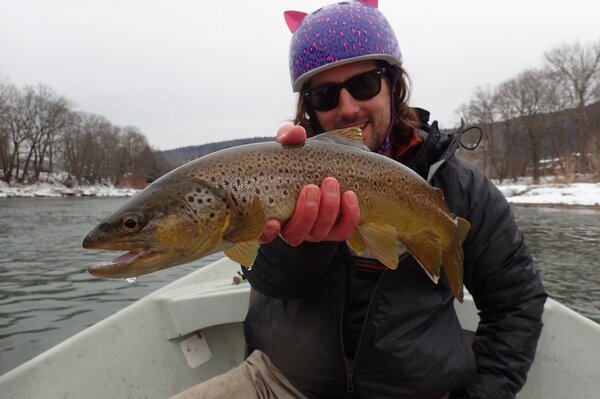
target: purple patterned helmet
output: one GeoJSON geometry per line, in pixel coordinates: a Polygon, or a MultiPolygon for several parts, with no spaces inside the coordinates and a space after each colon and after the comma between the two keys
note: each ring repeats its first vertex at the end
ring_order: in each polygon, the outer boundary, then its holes
{"type": "Polygon", "coordinates": [[[309,14],[296,11],[286,11],[284,14],[286,22],[293,34],[290,46],[289,64],[293,89],[297,93],[311,77],[324,70],[347,63],[363,60],[382,60],[394,65],[402,65],[402,57],[396,37],[389,23],[383,15],[377,8],[377,0],[362,0],[345,2],[328,5],[309,14]]]}

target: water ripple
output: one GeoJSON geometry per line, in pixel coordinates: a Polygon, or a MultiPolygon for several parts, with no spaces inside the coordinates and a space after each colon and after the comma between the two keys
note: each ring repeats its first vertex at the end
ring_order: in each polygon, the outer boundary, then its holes
{"type": "MultiPolygon", "coordinates": [[[[160,287],[222,256],[216,255],[204,261],[166,270],[138,278],[133,284],[122,280],[107,280],[95,278],[86,272],[89,264],[106,260],[106,252],[82,250],[81,245],[82,238],[111,210],[116,208],[125,199],[103,198],[83,198],[61,199],[38,198],[26,199],[0,200],[0,304],[0,375],[74,334],[112,314],[160,287]]],[[[597,264],[600,257],[600,213],[596,212],[527,208],[515,208],[516,218],[526,237],[537,265],[541,271],[546,288],[553,297],[600,323],[600,269],[597,264]]]]}

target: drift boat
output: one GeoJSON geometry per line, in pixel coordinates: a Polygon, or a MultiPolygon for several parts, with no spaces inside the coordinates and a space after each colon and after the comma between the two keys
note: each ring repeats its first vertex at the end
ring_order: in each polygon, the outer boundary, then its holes
{"type": "MultiPolygon", "coordinates": [[[[160,289],[43,353],[0,377],[0,395],[3,399],[104,398],[133,398],[164,399],[189,387],[235,367],[243,360],[245,353],[242,325],[248,306],[250,287],[246,282],[238,285],[231,283],[240,266],[224,257],[160,289]]],[[[518,395],[519,399],[597,398],[600,391],[600,325],[549,298],[543,316],[544,327],[526,385],[518,395]]],[[[466,295],[463,305],[456,303],[456,310],[463,329],[471,334],[478,325],[477,311],[470,296],[466,295]]]]}

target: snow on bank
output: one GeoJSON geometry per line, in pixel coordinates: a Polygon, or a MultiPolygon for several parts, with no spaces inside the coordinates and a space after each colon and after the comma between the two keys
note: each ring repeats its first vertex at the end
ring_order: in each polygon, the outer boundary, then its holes
{"type": "Polygon", "coordinates": [[[600,183],[574,183],[570,184],[550,184],[536,185],[516,184],[498,185],[498,187],[510,203],[518,205],[558,205],[581,206],[600,206],[600,183]]]}
{"type": "MultiPolygon", "coordinates": [[[[536,185],[520,183],[518,184],[504,184],[497,186],[506,197],[510,203],[517,205],[555,205],[600,207],[600,183],[547,184],[536,185]]],[[[120,188],[107,185],[83,186],[77,186],[70,188],[60,184],[39,183],[34,185],[12,186],[0,180],[0,198],[39,197],[89,196],[104,197],[133,196],[141,190],[120,188]]]]}
{"type": "Polygon", "coordinates": [[[126,188],[117,188],[111,185],[77,186],[69,188],[62,184],[40,183],[29,185],[8,185],[5,181],[0,181],[0,198],[20,198],[43,197],[81,197],[85,196],[106,197],[112,197],[133,196],[141,190],[126,188]]]}

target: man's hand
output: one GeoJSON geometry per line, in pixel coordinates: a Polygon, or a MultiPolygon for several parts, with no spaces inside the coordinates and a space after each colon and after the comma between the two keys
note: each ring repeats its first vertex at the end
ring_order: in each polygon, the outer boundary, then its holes
{"type": "MultiPolygon", "coordinates": [[[[341,193],[338,181],[332,177],[327,177],[322,182],[320,187],[312,184],[303,187],[298,197],[294,214],[282,227],[277,219],[269,219],[259,240],[262,244],[273,241],[280,234],[283,239],[292,246],[300,245],[304,241],[318,242],[323,241],[343,241],[349,238],[358,224],[360,217],[360,209],[356,194],[352,190],[341,193]]],[[[306,139],[306,131],[302,126],[284,125],[277,133],[277,142],[289,144],[303,144],[306,139]]]]}

